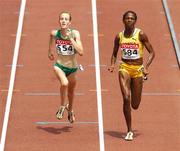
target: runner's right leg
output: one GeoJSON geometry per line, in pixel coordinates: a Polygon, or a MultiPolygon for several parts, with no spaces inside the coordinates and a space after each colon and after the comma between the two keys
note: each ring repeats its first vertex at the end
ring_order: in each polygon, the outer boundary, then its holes
{"type": "Polygon", "coordinates": [[[131,79],[129,74],[123,71],[119,71],[119,81],[121,90],[123,97],[123,110],[126,122],[127,127],[127,131],[129,132],[132,131],[131,122],[131,108],[130,104],[131,100],[129,99],[131,99],[130,94],[130,87],[131,79]]]}
{"type": "Polygon", "coordinates": [[[66,107],[65,106],[65,101],[67,93],[68,85],[68,79],[66,77],[65,73],[59,68],[55,66],[54,65],[54,69],[55,73],[59,80],[61,85],[60,89],[61,105],[59,109],[56,114],[56,116],[59,120],[60,119],[62,118],[66,107]]]}

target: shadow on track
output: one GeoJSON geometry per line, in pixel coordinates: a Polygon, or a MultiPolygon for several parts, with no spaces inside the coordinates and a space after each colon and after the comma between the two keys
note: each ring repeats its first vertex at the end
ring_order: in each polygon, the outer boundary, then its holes
{"type": "Polygon", "coordinates": [[[61,134],[63,132],[71,132],[71,130],[69,130],[73,127],[71,126],[65,126],[61,128],[49,127],[47,127],[37,126],[37,129],[43,130],[49,133],[56,134],[61,134]]]}

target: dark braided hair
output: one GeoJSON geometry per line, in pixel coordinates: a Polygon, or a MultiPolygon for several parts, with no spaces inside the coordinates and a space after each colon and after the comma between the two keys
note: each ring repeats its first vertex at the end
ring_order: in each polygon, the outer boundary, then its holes
{"type": "Polygon", "coordinates": [[[136,21],[137,19],[137,15],[134,11],[128,10],[130,11],[126,11],[123,16],[123,20],[124,20],[127,14],[132,13],[134,16],[136,21]]]}

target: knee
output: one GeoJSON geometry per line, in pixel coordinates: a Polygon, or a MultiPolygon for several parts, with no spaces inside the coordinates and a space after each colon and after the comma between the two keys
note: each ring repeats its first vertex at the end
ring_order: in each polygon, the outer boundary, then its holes
{"type": "Polygon", "coordinates": [[[70,98],[74,96],[74,92],[68,92],[68,96],[67,94],[68,98],[70,98]]]}
{"type": "Polygon", "coordinates": [[[69,80],[69,85],[68,83],[69,86],[68,91],[70,91],[71,92],[72,90],[73,92],[76,86],[76,80],[69,80]]]}
{"type": "Polygon", "coordinates": [[[139,108],[139,105],[132,105],[132,107],[135,111],[136,110],[139,108]]]}
{"type": "Polygon", "coordinates": [[[130,96],[126,96],[122,99],[124,99],[123,105],[125,109],[129,108],[130,106],[130,96]]]}
{"type": "Polygon", "coordinates": [[[140,103],[135,104],[137,103],[131,103],[132,108],[135,110],[136,110],[140,107],[139,106],[140,103]]]}
{"type": "Polygon", "coordinates": [[[141,95],[140,97],[132,96],[131,103],[131,107],[135,110],[137,110],[139,107],[141,100],[141,95]]]}
{"type": "Polygon", "coordinates": [[[69,83],[68,80],[65,80],[61,82],[61,87],[68,87],[69,83]]]}
{"type": "Polygon", "coordinates": [[[124,104],[130,104],[130,95],[125,95],[124,97],[123,95],[124,104]]]}

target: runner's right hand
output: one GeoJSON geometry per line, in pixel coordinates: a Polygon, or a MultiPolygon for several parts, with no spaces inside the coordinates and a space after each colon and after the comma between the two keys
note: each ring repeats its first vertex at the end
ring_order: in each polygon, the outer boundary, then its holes
{"type": "Polygon", "coordinates": [[[54,56],[51,52],[50,54],[49,52],[48,57],[50,60],[54,60],[54,56]]]}
{"type": "Polygon", "coordinates": [[[110,66],[108,69],[109,72],[113,72],[114,70],[114,66],[110,66]]]}

